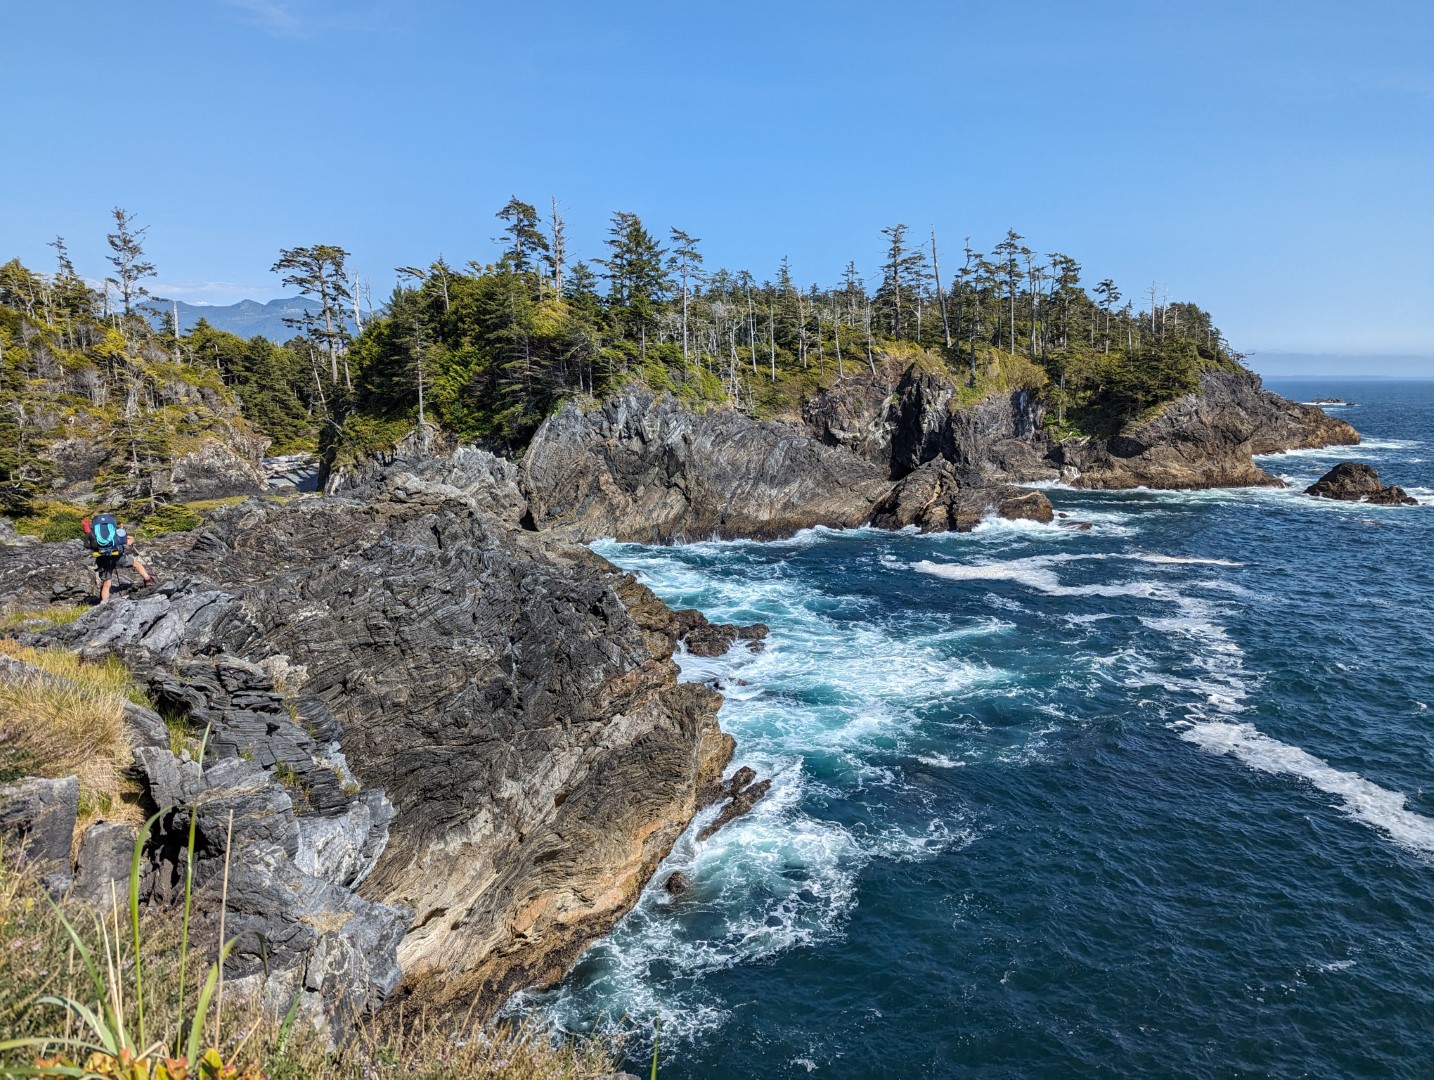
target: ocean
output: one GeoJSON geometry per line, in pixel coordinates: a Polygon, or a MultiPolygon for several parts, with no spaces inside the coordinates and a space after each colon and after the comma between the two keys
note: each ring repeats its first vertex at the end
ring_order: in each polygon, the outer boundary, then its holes
{"type": "Polygon", "coordinates": [[[781,543],[718,542],[659,547],[600,542],[595,549],[641,578],[673,607],[695,606],[715,620],[771,625],[765,650],[682,660],[685,678],[719,680],[726,698],[720,721],[738,740],[736,760],[775,782],[753,812],[699,845],[689,829],[634,909],[556,991],[519,1001],[571,1031],[628,1030],[629,1069],[645,1074],[659,1022],[662,1077],[1416,1077],[1434,1073],[1434,506],[1395,509],[1310,499],[1301,489],[1342,459],[1367,462],[1421,500],[1434,500],[1434,381],[1270,381],[1271,388],[1299,400],[1344,395],[1357,404],[1329,409],[1361,430],[1363,446],[1268,456],[1260,464],[1291,483],[1286,490],[1047,492],[1058,511],[1091,528],[990,521],[964,536],[813,529],[781,543]],[[676,869],[692,879],[691,891],[672,899],[660,885],[676,869]]]}

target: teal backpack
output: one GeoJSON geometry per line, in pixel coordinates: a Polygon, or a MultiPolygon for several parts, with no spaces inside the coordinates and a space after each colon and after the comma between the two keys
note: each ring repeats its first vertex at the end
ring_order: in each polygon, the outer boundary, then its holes
{"type": "Polygon", "coordinates": [[[109,513],[102,513],[95,516],[91,523],[91,539],[95,557],[123,555],[125,546],[125,537],[115,516],[109,513]]]}

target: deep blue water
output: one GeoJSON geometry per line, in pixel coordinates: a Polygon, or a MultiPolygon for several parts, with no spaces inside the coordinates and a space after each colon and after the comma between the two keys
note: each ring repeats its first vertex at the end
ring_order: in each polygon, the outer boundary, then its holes
{"type": "MultiPolygon", "coordinates": [[[[758,809],[702,845],[685,836],[635,911],[539,1007],[569,1028],[662,1023],[663,1077],[1062,1077],[1227,1076],[1409,1077],[1434,1075],[1434,565],[1434,508],[1385,508],[1314,501],[1299,490],[1340,459],[1365,460],[1420,498],[1434,498],[1434,382],[1280,382],[1271,387],[1301,400],[1338,393],[1359,403],[1336,411],[1363,432],[1364,446],[1262,458],[1291,489],[1193,493],[1048,491],[1056,507],[1092,530],[993,522],[966,536],[814,531],[783,543],[702,543],[673,548],[597,544],[676,606],[697,606],[715,619],[771,624],[767,650],[686,663],[687,675],[728,680],[722,723],[738,740],[737,760],[777,779],[758,809]],[[675,868],[690,875],[694,888],[674,902],[657,885],[675,868]]],[[[652,1045],[631,1040],[634,1072],[652,1045]]]]}

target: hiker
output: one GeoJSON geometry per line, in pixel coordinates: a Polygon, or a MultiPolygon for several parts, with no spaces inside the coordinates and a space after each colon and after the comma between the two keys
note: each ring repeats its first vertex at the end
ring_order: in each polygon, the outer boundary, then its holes
{"type": "Polygon", "coordinates": [[[116,569],[133,567],[139,574],[145,586],[152,586],[156,581],[133,550],[134,539],[112,513],[99,513],[93,519],[84,518],[81,522],[88,546],[94,558],[94,567],[100,578],[100,603],[108,601],[116,569]]]}

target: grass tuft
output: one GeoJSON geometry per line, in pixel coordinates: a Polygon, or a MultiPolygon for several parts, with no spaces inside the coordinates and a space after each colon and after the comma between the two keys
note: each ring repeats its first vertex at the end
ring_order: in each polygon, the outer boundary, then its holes
{"type": "Polygon", "coordinates": [[[88,604],[73,605],[58,604],[40,608],[28,608],[14,609],[0,615],[0,630],[13,630],[22,628],[27,630],[38,631],[67,625],[75,621],[92,608],[88,604]]]}
{"type": "Polygon", "coordinates": [[[34,649],[0,639],[0,652],[35,666],[59,680],[30,675],[0,683],[0,780],[32,775],[56,778],[73,775],[78,777],[82,808],[101,814],[117,806],[128,787],[120,772],[131,762],[131,746],[122,720],[131,687],[130,672],[116,658],[92,663],[60,649],[34,649]]]}

